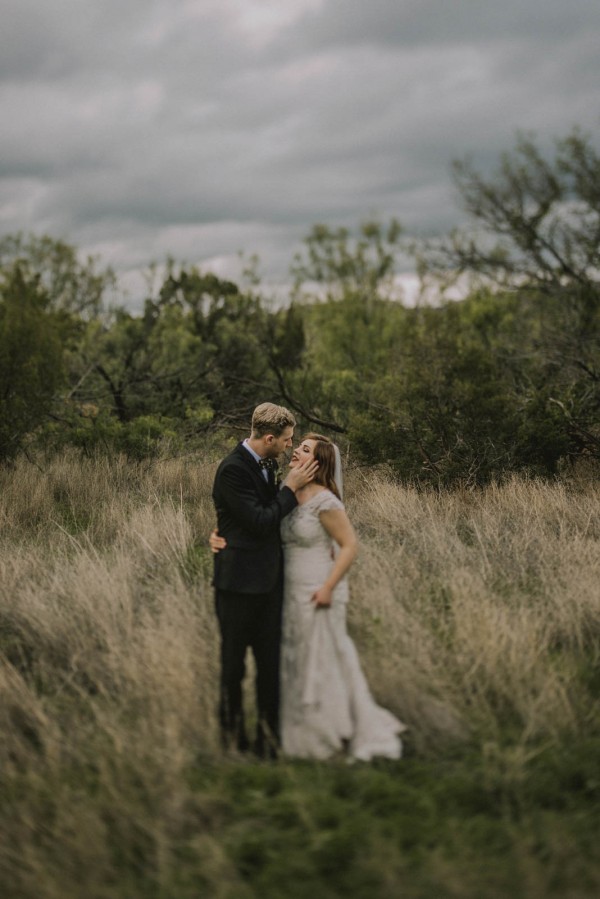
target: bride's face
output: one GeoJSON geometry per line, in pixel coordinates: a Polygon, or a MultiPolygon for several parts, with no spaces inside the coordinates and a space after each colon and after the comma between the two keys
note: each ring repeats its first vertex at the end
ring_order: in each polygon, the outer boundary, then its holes
{"type": "Polygon", "coordinates": [[[290,463],[290,467],[294,467],[305,462],[309,459],[313,459],[316,441],[311,439],[306,439],[293,451],[290,463]]]}

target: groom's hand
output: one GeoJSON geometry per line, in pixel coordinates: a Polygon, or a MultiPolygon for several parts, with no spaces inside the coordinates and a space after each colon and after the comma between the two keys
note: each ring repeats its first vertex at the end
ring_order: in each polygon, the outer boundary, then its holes
{"type": "Polygon", "coordinates": [[[290,470],[283,484],[295,492],[305,486],[313,480],[318,468],[318,462],[312,458],[290,470]]]}
{"type": "Polygon", "coordinates": [[[217,529],[213,529],[210,535],[209,540],[209,544],[211,551],[215,554],[222,550],[226,548],[227,544],[225,538],[220,536],[217,529]]]}

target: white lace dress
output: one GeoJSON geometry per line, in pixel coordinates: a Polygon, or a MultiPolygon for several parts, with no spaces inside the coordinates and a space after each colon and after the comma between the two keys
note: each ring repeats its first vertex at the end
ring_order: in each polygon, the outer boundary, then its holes
{"type": "Polygon", "coordinates": [[[282,521],[281,530],[284,553],[285,580],[282,647],[281,704],[282,747],[285,754],[296,757],[324,759],[343,749],[353,758],[366,761],[374,757],[400,758],[402,746],[399,734],[406,728],[392,714],[374,702],[361,669],[356,649],[346,630],[346,611],[348,599],[348,586],[345,578],[336,586],[330,608],[316,608],[310,600],[313,594],[326,580],[332,565],[332,541],[320,522],[319,515],[322,511],[345,508],[330,490],[323,490],[295,509],[282,521]]]}

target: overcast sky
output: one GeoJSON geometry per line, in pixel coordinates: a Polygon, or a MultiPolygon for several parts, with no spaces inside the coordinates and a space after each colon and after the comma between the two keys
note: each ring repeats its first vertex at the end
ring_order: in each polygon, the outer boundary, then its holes
{"type": "Polygon", "coordinates": [[[238,251],[259,254],[266,279],[284,281],[293,255],[314,223],[354,226],[369,216],[398,217],[409,232],[436,233],[457,222],[460,214],[449,172],[450,160],[468,154],[484,169],[514,143],[518,129],[534,133],[545,147],[579,125],[596,139],[600,131],[600,3],[596,0],[226,0],[0,0],[0,113],[2,125],[0,168],[0,232],[31,231],[67,239],[127,275],[168,254],[230,276],[238,270],[238,251]]]}

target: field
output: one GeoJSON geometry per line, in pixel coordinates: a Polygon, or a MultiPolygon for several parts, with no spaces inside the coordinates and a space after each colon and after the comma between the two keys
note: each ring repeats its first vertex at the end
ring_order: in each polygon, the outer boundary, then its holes
{"type": "Polygon", "coordinates": [[[38,465],[23,459],[0,471],[0,882],[4,899],[318,899],[380,897],[415,899],[590,898],[600,896],[600,707],[600,486],[591,479],[562,483],[516,480],[481,490],[440,493],[396,485],[381,472],[350,470],[347,485],[348,509],[361,538],[361,554],[352,573],[351,629],[374,695],[409,725],[402,761],[349,766],[345,763],[253,762],[220,755],[215,722],[217,644],[206,539],[214,518],[209,494],[215,463],[192,457],[142,464],[67,456],[38,465]]]}

